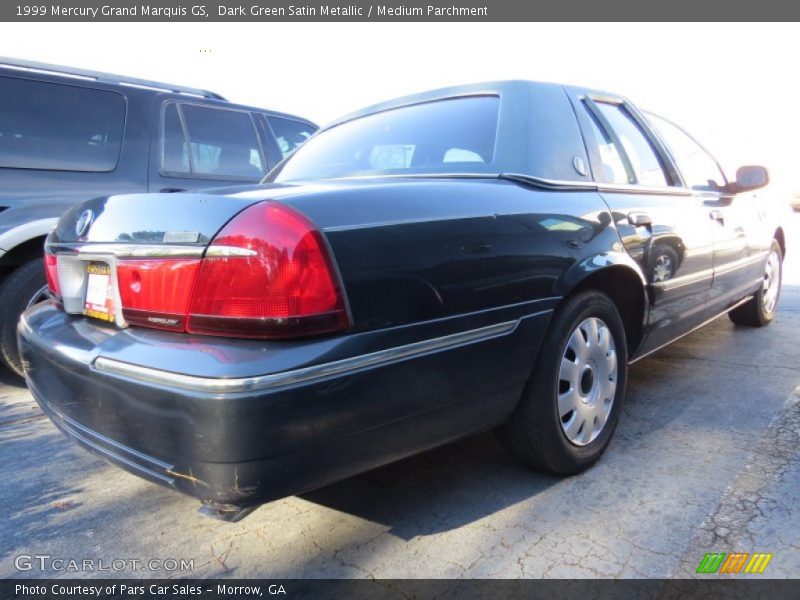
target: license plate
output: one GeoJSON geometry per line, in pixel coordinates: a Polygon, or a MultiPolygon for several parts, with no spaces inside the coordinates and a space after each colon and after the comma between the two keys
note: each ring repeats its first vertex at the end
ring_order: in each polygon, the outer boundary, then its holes
{"type": "Polygon", "coordinates": [[[115,322],[114,292],[110,266],[104,263],[90,262],[87,266],[87,281],[83,315],[109,322],[115,322]]]}

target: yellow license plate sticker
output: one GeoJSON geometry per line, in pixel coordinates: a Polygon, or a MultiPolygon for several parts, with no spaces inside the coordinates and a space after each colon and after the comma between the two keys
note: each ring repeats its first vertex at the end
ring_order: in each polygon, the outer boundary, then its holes
{"type": "Polygon", "coordinates": [[[109,322],[115,322],[114,292],[110,266],[104,263],[92,262],[87,265],[87,280],[84,313],[87,316],[109,322]]]}

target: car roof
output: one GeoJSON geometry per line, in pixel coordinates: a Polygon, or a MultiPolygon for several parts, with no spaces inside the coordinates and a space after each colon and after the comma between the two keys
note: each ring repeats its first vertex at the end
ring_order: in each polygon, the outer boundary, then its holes
{"type": "Polygon", "coordinates": [[[158,92],[174,93],[208,99],[225,100],[223,96],[215,92],[202,89],[165,83],[96,71],[25,60],[0,56],[0,69],[44,75],[119,85],[158,92]]]}
{"type": "Polygon", "coordinates": [[[494,95],[510,97],[524,95],[531,92],[533,88],[562,88],[562,84],[522,80],[507,80],[475,83],[446,87],[422,92],[389,100],[363,108],[336,119],[325,128],[333,126],[367,115],[405,106],[464,96],[494,95]]]}

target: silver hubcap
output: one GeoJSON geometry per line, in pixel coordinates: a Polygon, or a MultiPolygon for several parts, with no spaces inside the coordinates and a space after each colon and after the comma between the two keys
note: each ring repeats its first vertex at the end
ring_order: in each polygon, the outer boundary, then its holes
{"type": "Polygon", "coordinates": [[[781,280],[781,267],[779,255],[773,251],[769,255],[767,260],[763,284],[762,303],[765,313],[770,314],[774,311],[777,303],[781,280]]]}
{"type": "Polygon", "coordinates": [[[557,400],[559,417],[562,429],[568,440],[575,445],[582,446],[590,443],[601,433],[613,405],[617,384],[617,356],[613,337],[609,328],[601,319],[593,317],[582,321],[571,334],[561,360],[557,400]]]}
{"type": "Polygon", "coordinates": [[[26,305],[26,309],[27,309],[38,303],[43,301],[49,297],[48,286],[43,286],[34,294],[26,305]]]}

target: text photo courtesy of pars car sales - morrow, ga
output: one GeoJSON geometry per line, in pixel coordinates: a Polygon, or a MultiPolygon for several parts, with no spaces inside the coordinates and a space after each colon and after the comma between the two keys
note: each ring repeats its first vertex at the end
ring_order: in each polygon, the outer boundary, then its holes
{"type": "Polygon", "coordinates": [[[463,597],[514,594],[507,579],[536,581],[548,595],[662,593],[624,580],[678,586],[675,597],[768,597],[800,574],[798,487],[800,272],[799,80],[791,68],[799,29],[792,23],[678,23],[492,22],[492,5],[342,5],[129,3],[106,5],[77,1],[14,8],[0,28],[0,491],[7,517],[0,526],[0,576],[11,597],[463,597]]]}

